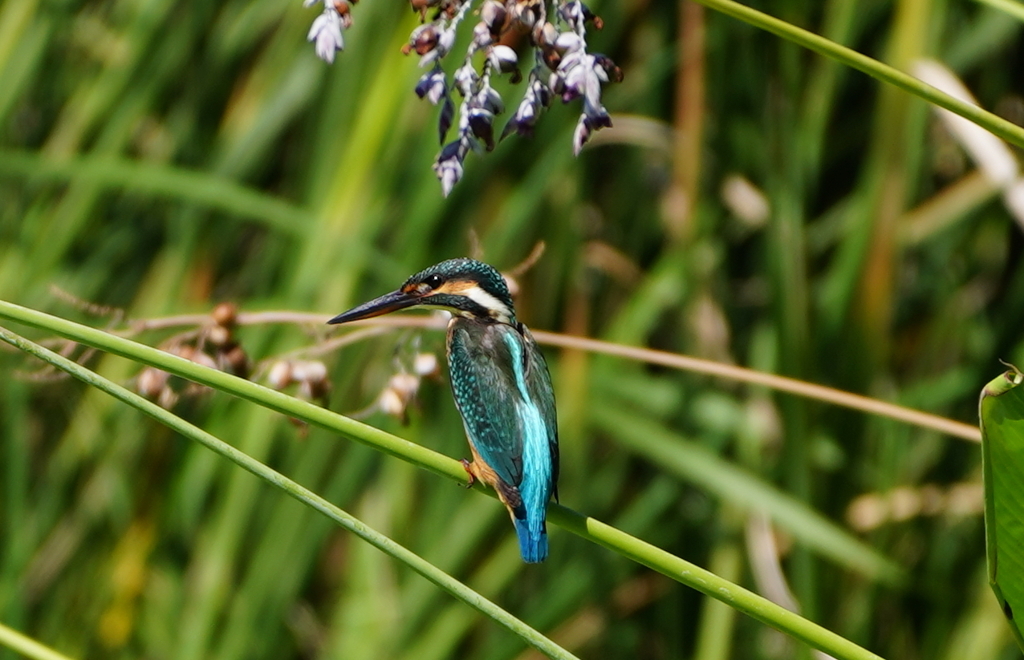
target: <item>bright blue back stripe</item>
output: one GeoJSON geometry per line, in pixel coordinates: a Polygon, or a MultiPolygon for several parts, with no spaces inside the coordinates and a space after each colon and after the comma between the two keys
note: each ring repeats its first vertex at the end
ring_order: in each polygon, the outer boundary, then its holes
{"type": "Polygon", "coordinates": [[[551,494],[552,467],[547,426],[537,405],[530,397],[525,378],[523,348],[520,338],[508,332],[505,339],[511,353],[515,379],[520,395],[517,405],[517,413],[523,433],[523,478],[519,488],[527,516],[526,523],[529,539],[525,546],[521,536],[520,541],[524,559],[530,561],[527,555],[539,554],[541,543],[546,556],[547,542],[544,526],[547,502],[551,494]]]}

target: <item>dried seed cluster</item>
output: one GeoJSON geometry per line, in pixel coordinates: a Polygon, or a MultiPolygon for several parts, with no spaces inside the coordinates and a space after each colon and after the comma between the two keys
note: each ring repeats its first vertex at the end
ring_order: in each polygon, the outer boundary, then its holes
{"type": "MultiPolygon", "coordinates": [[[[473,0],[410,0],[413,8],[425,22],[414,30],[403,51],[418,54],[420,67],[429,69],[416,84],[417,95],[440,107],[438,130],[442,148],[433,166],[446,197],[463,175],[464,160],[470,151],[485,152],[495,148],[494,119],[506,108],[500,94],[491,85],[492,76],[509,75],[513,84],[522,80],[519,51],[530,50],[534,56],[523,98],[500,134],[501,139],[512,133],[532,135],[538,117],[556,96],[566,103],[582,98],[583,109],[573,135],[573,149],[576,156],[595,130],[612,125],[609,115],[601,101],[602,85],[622,80],[621,71],[608,56],[588,52],[586,38],[588,24],[600,29],[603,22],[578,0],[485,0],[479,8],[479,20],[472,29],[472,37],[462,63],[449,78],[441,63],[454,47],[457,30],[475,4],[473,0]],[[455,122],[456,106],[452,94],[453,89],[460,97],[456,139],[445,144],[446,136],[455,122]],[[428,11],[434,11],[430,21],[426,22],[428,11]]],[[[343,48],[342,30],[351,26],[350,4],[344,0],[304,0],[307,7],[322,1],[324,10],[311,27],[307,39],[315,43],[318,56],[333,63],[335,52],[343,48]]]]}
{"type": "Polygon", "coordinates": [[[428,377],[438,377],[439,367],[437,357],[431,353],[418,353],[413,357],[411,373],[403,368],[393,374],[375,402],[374,407],[379,411],[397,418],[404,423],[408,422],[408,409],[414,402],[421,386],[422,379],[428,377]]]}
{"type": "MultiPolygon", "coordinates": [[[[163,347],[165,351],[204,366],[247,378],[250,370],[249,358],[242,346],[237,341],[234,333],[237,323],[237,308],[232,303],[221,303],[215,307],[210,316],[212,323],[199,331],[170,339],[163,347]]],[[[169,409],[175,405],[181,396],[194,397],[208,391],[205,387],[171,378],[167,372],[153,367],[146,367],[136,378],[136,390],[145,397],[156,400],[162,407],[169,409]]]]}

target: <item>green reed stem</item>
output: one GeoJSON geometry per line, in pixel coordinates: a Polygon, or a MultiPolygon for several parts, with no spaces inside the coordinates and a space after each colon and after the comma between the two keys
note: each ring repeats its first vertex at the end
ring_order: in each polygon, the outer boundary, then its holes
{"type": "Polygon", "coordinates": [[[0,623],[0,644],[31,660],[70,660],[68,657],[23,634],[0,623]]]}
{"type": "Polygon", "coordinates": [[[229,460],[309,507],[323,514],[343,528],[353,533],[388,555],[403,563],[447,592],[502,625],[551,658],[574,660],[578,658],[539,632],[466,585],[457,580],[429,562],[318,495],[255,459],[152,402],[103,377],[73,361],[0,327],[0,340],[36,357],[140,411],[189,439],[193,440],[229,460]]]}
{"type": "Polygon", "coordinates": [[[1004,119],[977,106],[955,98],[910,75],[863,54],[811,32],[732,0],[694,0],[698,3],[772,33],[906,91],[928,102],[948,110],[969,120],[1017,146],[1024,147],[1024,129],[1004,119]]]}
{"type": "MultiPolygon", "coordinates": [[[[109,333],[0,300],[0,318],[39,328],[94,348],[139,362],[336,432],[442,476],[465,484],[466,472],[458,461],[364,424],[271,389],[109,333]]],[[[840,660],[879,660],[879,656],[829,630],[700,567],[600,521],[554,503],[548,507],[550,522],[723,602],[840,660]]],[[[223,455],[363,537],[383,550],[385,541],[407,555],[394,555],[414,568],[435,571],[437,579],[452,579],[419,557],[379,535],[369,528],[318,496],[149,401],[102,378],[78,364],[1,329],[0,338],[109,393],[223,455]],[[294,484],[290,490],[283,484],[294,484]]],[[[491,602],[476,594],[480,601],[465,601],[480,610],[491,602]]],[[[473,489],[494,495],[478,483],[473,489]]],[[[447,590],[440,581],[421,573],[447,590]]],[[[463,600],[462,592],[450,591],[463,600]]]]}

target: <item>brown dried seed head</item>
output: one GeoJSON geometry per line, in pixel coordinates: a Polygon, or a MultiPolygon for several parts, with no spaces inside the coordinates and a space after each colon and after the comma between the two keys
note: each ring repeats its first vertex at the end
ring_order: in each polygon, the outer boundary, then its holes
{"type": "Polygon", "coordinates": [[[218,369],[218,366],[215,360],[205,352],[193,349],[188,356],[182,355],[182,356],[197,364],[214,369],[218,369]]]}
{"type": "Polygon", "coordinates": [[[245,378],[248,374],[249,364],[248,357],[244,349],[238,344],[236,344],[222,354],[222,360],[230,373],[245,378]]]}
{"type": "Polygon", "coordinates": [[[410,0],[410,4],[413,10],[414,11],[420,14],[421,21],[425,20],[427,9],[437,3],[431,0],[410,0]]]}
{"type": "Polygon", "coordinates": [[[552,47],[550,48],[546,48],[542,50],[542,58],[546,66],[553,71],[558,69],[561,62],[561,54],[552,47]]]}
{"type": "Polygon", "coordinates": [[[156,398],[166,386],[169,376],[167,372],[150,367],[148,367],[139,374],[136,385],[138,392],[143,396],[149,398],[156,398]]]}
{"type": "Polygon", "coordinates": [[[211,313],[212,318],[217,325],[229,328],[233,327],[237,320],[237,307],[232,303],[224,302],[217,305],[211,313]]]}
{"type": "Polygon", "coordinates": [[[417,36],[412,46],[416,53],[421,56],[426,54],[433,50],[437,46],[439,36],[436,29],[431,26],[426,29],[421,31],[417,36]]]}
{"type": "Polygon", "coordinates": [[[313,400],[318,400],[325,399],[329,393],[331,388],[330,381],[324,379],[320,380],[307,381],[304,385],[309,398],[313,400]]]}
{"type": "Polygon", "coordinates": [[[170,387],[165,387],[159,392],[159,396],[157,398],[157,404],[166,409],[171,409],[177,403],[178,397],[177,393],[170,387]]]}

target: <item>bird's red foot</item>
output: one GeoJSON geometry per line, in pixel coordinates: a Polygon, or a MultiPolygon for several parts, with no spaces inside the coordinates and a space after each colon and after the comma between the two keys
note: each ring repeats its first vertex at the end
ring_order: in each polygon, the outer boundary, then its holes
{"type": "Polygon", "coordinates": [[[468,476],[468,481],[465,486],[467,489],[472,487],[476,482],[476,478],[475,474],[473,470],[472,464],[468,459],[463,459],[460,461],[468,476]]]}

